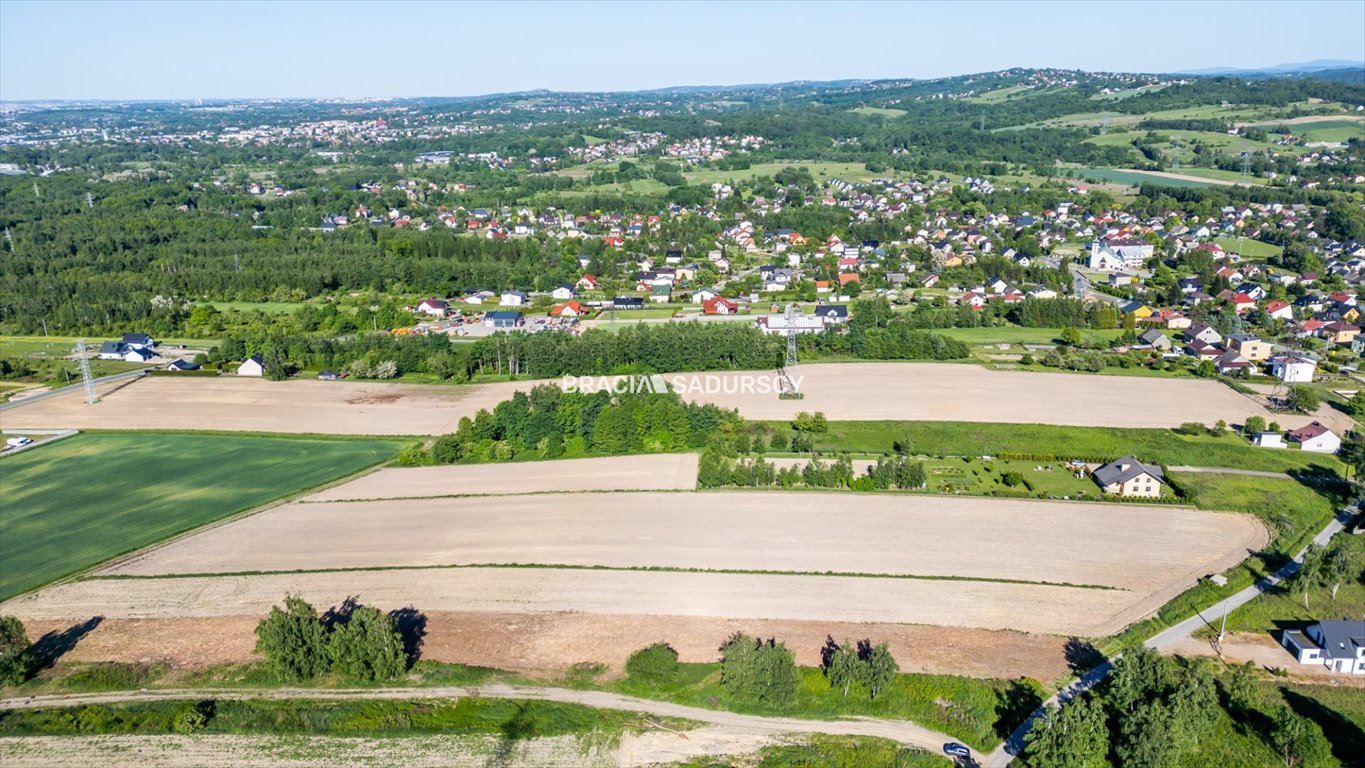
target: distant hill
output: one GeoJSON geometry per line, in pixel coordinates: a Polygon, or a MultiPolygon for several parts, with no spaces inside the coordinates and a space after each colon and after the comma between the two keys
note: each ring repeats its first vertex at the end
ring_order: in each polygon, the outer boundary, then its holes
{"type": "MultiPolygon", "coordinates": [[[[1221,67],[1182,71],[1173,74],[1208,76],[1225,76],[1276,77],[1280,76],[1323,77],[1325,73],[1335,72],[1340,70],[1353,71],[1365,71],[1365,61],[1355,61],[1330,59],[1253,68],[1243,68],[1221,67]]],[[[1326,79],[1342,79],[1333,77],[1326,79]]]]}

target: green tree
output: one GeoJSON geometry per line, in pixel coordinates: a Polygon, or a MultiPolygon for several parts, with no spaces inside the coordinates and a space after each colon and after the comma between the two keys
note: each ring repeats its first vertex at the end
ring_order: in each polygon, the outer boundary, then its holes
{"type": "Polygon", "coordinates": [[[1365,416],[1365,389],[1360,389],[1355,392],[1347,403],[1346,407],[1348,412],[1353,416],[1358,417],[1365,416]]]}
{"type": "Polygon", "coordinates": [[[0,617],[0,685],[16,685],[23,682],[28,678],[33,666],[31,647],[24,626],[15,616],[0,617]]]}
{"type": "Polygon", "coordinates": [[[1258,434],[1266,431],[1266,422],[1263,416],[1253,415],[1246,418],[1243,428],[1243,433],[1246,437],[1251,438],[1258,434]]]}
{"type": "Polygon", "coordinates": [[[1294,578],[1296,584],[1302,593],[1305,610],[1309,609],[1309,594],[1312,589],[1319,585],[1323,577],[1326,565],[1326,550],[1315,543],[1309,545],[1306,550],[1300,567],[1294,578]]]}
{"type": "MultiPolygon", "coordinates": [[[[870,698],[874,699],[889,685],[895,680],[899,670],[899,666],[889,650],[885,642],[872,648],[866,654],[861,654],[863,663],[862,681],[868,690],[870,698]]],[[[861,647],[865,649],[870,645],[870,641],[864,640],[861,647]]]]}
{"type": "Polygon", "coordinates": [[[1068,346],[1075,347],[1080,346],[1082,340],[1082,336],[1080,330],[1074,327],[1069,326],[1062,330],[1060,336],[1060,340],[1068,346]]]}
{"type": "Polygon", "coordinates": [[[634,652],[626,661],[626,672],[631,680],[652,685],[667,684],[675,681],[680,669],[677,652],[668,643],[658,642],[634,652]]]}
{"type": "Polygon", "coordinates": [[[1330,763],[1330,746],[1317,724],[1292,712],[1288,707],[1281,707],[1276,714],[1272,740],[1282,759],[1286,768],[1311,767],[1330,763]]]}
{"type": "Polygon", "coordinates": [[[1302,413],[1312,413],[1320,406],[1320,398],[1315,390],[1310,386],[1303,384],[1297,384],[1291,388],[1288,399],[1289,405],[1296,411],[1302,413]]]}
{"type": "Polygon", "coordinates": [[[793,653],[775,639],[759,640],[737,632],[722,647],[721,685],[736,702],[746,705],[773,708],[782,708],[794,700],[799,684],[793,653]]]}
{"type": "Polygon", "coordinates": [[[335,627],[327,641],[327,651],[333,670],[356,680],[377,681],[393,679],[406,671],[408,658],[401,633],[394,618],[372,607],[361,605],[352,611],[346,622],[335,627]]]}
{"type": "Polygon", "coordinates": [[[1102,707],[1087,696],[1072,701],[1063,707],[1049,706],[1044,715],[1036,719],[1025,738],[1028,764],[1036,768],[1108,768],[1108,731],[1102,707]]]}
{"type": "Polygon", "coordinates": [[[856,648],[852,643],[847,640],[842,644],[836,647],[829,656],[825,671],[831,687],[840,690],[843,697],[847,697],[850,687],[859,681],[859,672],[860,662],[856,648]]]}
{"type": "Polygon", "coordinates": [[[273,606],[268,617],[262,620],[256,627],[257,643],[255,649],[266,657],[266,666],[283,682],[299,682],[313,678],[326,669],[328,662],[324,627],[313,607],[297,596],[290,595],[285,598],[285,608],[273,606]]]}

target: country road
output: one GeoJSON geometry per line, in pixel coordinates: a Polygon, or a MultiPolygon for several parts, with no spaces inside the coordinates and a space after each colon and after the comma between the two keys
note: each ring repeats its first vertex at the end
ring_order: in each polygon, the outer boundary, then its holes
{"type": "MultiPolygon", "coordinates": [[[[1296,573],[1307,550],[1307,546],[1290,561],[1273,574],[1196,614],[1150,637],[1143,643],[1146,647],[1158,650],[1168,647],[1204,626],[1215,627],[1225,611],[1229,613],[1296,573]]],[[[1031,714],[1009,737],[1005,742],[984,758],[981,768],[1006,768],[1023,749],[1024,738],[1033,722],[1049,706],[1064,704],[1098,684],[1108,675],[1119,657],[1115,656],[1066,686],[1031,714]]],[[[1343,510],[1314,537],[1312,544],[1323,546],[1349,523],[1358,511],[1348,508],[1343,510]]]]}
{"type": "Polygon", "coordinates": [[[599,691],[515,686],[503,684],[471,687],[419,687],[372,689],[309,689],[287,688],[254,690],[228,689],[167,689],[64,695],[56,694],[0,700],[0,710],[73,706],[87,704],[196,699],[238,700],[250,699],[377,700],[409,699],[502,698],[538,700],[577,704],[602,709],[622,710],[689,720],[769,734],[800,733],[879,737],[940,754],[944,743],[958,739],[922,727],[911,722],[859,717],[836,720],[818,720],[747,715],[637,698],[599,691]]]}
{"type": "MultiPolygon", "coordinates": [[[[83,381],[73,384],[5,403],[0,404],[0,411],[17,408],[30,403],[36,402],[67,393],[82,390],[84,386],[83,381]]],[[[126,379],[140,378],[152,369],[150,367],[127,371],[93,379],[94,385],[98,387],[106,384],[126,379]]]]}

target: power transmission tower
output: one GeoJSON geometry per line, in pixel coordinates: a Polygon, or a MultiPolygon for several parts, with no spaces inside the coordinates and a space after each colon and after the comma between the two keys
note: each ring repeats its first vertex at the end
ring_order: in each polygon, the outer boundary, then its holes
{"type": "Polygon", "coordinates": [[[84,337],[76,341],[74,352],[77,356],[84,386],[85,397],[88,404],[95,404],[98,399],[86,351],[86,345],[84,337]]]}
{"type": "Polygon", "coordinates": [[[784,364],[779,370],[779,399],[800,399],[804,396],[799,391],[791,374],[797,363],[796,338],[797,331],[796,326],[797,311],[795,302],[787,305],[784,315],[786,326],[787,347],[784,364]]]}
{"type": "Polygon", "coordinates": [[[1251,154],[1245,151],[1241,153],[1242,163],[1242,182],[1244,185],[1249,183],[1250,168],[1251,162],[1251,154]]]}
{"type": "Polygon", "coordinates": [[[1101,118],[1100,134],[1103,135],[1107,134],[1107,129],[1109,121],[1109,117],[1106,113],[1101,118]]]}

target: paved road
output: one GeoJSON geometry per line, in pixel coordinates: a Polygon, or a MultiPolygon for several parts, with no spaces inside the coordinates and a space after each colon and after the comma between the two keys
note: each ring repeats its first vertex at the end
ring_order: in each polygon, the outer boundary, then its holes
{"type": "MultiPolygon", "coordinates": [[[[1298,572],[1307,546],[1288,563],[1276,572],[1203,611],[1156,634],[1144,641],[1144,646],[1159,650],[1167,647],[1205,626],[1212,627],[1217,626],[1225,610],[1229,613],[1298,572]]],[[[1101,682],[1110,672],[1116,656],[1067,686],[1037,710],[1011,734],[1004,744],[986,756],[981,764],[985,768],[1003,768],[1011,763],[1024,746],[1024,737],[1035,719],[1042,714],[1047,705],[1063,704],[1101,682]]],[[[1322,547],[1354,517],[1355,511],[1343,510],[1314,537],[1313,543],[1322,547]]]]}
{"type": "Polygon", "coordinates": [[[312,699],[316,700],[458,698],[467,697],[530,699],[579,704],[595,708],[631,711],[733,727],[756,733],[812,733],[880,737],[941,754],[943,743],[957,740],[909,722],[866,718],[851,718],[840,720],[815,720],[756,716],[711,710],[602,692],[496,684],[487,686],[457,687],[358,689],[278,689],[262,690],[172,689],[66,695],[48,695],[0,700],[0,710],[66,706],[101,703],[196,699],[240,700],[245,699],[312,699]]]}
{"type": "MultiPolygon", "coordinates": [[[[71,392],[83,390],[83,381],[78,383],[5,403],[0,405],[0,411],[20,407],[26,404],[39,401],[71,392]]],[[[152,369],[148,368],[137,369],[94,379],[96,387],[106,384],[127,379],[141,377],[152,369]]]]}

